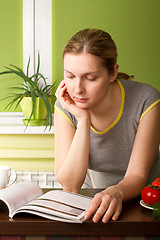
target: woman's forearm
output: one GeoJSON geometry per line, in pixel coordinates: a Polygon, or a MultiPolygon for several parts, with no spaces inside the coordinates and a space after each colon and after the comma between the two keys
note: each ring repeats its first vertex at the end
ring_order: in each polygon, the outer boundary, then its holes
{"type": "Polygon", "coordinates": [[[137,175],[129,175],[131,176],[126,176],[123,180],[118,183],[117,186],[122,192],[123,194],[123,202],[128,201],[140,195],[142,189],[145,185],[146,179],[141,176],[137,175]]]}
{"type": "Polygon", "coordinates": [[[78,122],[76,131],[72,142],[68,153],[56,176],[57,179],[61,184],[64,190],[75,192],[79,192],[80,188],[84,181],[86,175],[88,164],[89,155],[90,135],[90,120],[86,119],[88,120],[82,120],[78,122]]]}

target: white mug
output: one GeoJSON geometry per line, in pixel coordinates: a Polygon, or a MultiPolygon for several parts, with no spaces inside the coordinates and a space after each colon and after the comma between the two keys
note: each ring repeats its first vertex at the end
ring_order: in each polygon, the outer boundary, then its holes
{"type": "Polygon", "coordinates": [[[9,186],[15,182],[17,178],[16,172],[9,167],[7,166],[0,166],[0,189],[1,189],[5,188],[9,186]],[[12,182],[9,183],[10,177],[12,173],[14,174],[14,178],[12,182]]]}

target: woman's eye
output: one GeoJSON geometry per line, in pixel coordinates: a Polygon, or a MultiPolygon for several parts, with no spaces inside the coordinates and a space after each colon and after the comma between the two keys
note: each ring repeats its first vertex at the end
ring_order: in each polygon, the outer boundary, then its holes
{"type": "Polygon", "coordinates": [[[92,81],[96,80],[96,77],[87,77],[86,76],[87,80],[92,81]]]}
{"type": "Polygon", "coordinates": [[[67,75],[67,78],[72,79],[76,76],[73,75],[67,75]]]}

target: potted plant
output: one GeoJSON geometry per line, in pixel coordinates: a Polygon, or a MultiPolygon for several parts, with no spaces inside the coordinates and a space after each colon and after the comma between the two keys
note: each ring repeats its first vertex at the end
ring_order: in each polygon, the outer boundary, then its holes
{"type": "Polygon", "coordinates": [[[6,108],[11,107],[15,102],[16,104],[15,108],[20,104],[22,110],[25,117],[23,121],[26,126],[38,126],[43,125],[50,126],[51,129],[52,123],[52,100],[54,96],[52,92],[54,88],[55,83],[51,85],[47,85],[46,78],[39,72],[40,66],[40,56],[38,52],[38,62],[36,72],[31,76],[29,76],[30,56],[29,58],[27,66],[27,70],[26,75],[22,69],[14,65],[9,65],[12,67],[5,67],[7,71],[0,72],[0,75],[9,74],[14,74],[24,81],[19,84],[19,86],[12,87],[9,89],[13,89],[18,91],[18,92],[10,94],[10,95],[0,100],[11,98],[11,100],[7,106],[6,107],[6,108]]]}

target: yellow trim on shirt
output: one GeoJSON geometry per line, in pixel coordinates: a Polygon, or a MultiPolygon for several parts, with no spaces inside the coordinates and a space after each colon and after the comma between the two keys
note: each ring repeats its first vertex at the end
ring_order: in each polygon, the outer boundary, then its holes
{"type": "Polygon", "coordinates": [[[111,125],[106,129],[102,132],[96,131],[91,125],[91,128],[95,133],[100,134],[101,134],[101,135],[106,133],[108,131],[114,126],[115,126],[120,119],[122,115],[124,106],[125,98],[125,91],[123,86],[119,80],[116,80],[119,85],[119,86],[121,90],[121,97],[122,95],[120,110],[118,115],[111,125]]]}
{"type": "Polygon", "coordinates": [[[152,109],[154,106],[160,102],[160,99],[157,100],[153,103],[145,110],[141,116],[139,121],[141,121],[141,120],[144,116],[147,112],[148,114],[148,111],[152,109]]]}
{"type": "Polygon", "coordinates": [[[56,106],[55,105],[55,109],[62,115],[63,115],[70,124],[75,127],[73,123],[67,115],[60,109],[56,106]]]}

